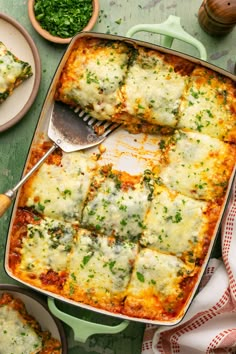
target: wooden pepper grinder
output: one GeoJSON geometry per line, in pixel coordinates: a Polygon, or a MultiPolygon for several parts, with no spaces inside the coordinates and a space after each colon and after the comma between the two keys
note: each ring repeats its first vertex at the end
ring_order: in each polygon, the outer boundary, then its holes
{"type": "Polygon", "coordinates": [[[236,22],[236,0],[204,0],[199,10],[198,17],[199,23],[205,32],[209,33],[209,34],[218,36],[221,35],[225,35],[231,31],[232,31],[236,22]]]}

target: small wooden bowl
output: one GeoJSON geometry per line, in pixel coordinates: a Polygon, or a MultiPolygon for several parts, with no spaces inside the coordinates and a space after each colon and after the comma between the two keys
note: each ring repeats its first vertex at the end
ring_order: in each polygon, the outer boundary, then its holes
{"type": "MultiPolygon", "coordinates": [[[[44,38],[49,41],[60,44],[67,44],[71,41],[72,37],[68,38],[63,38],[56,36],[51,35],[50,33],[41,27],[40,23],[36,20],[34,10],[34,6],[35,0],[28,0],[28,15],[32,25],[37,32],[44,38]]],[[[97,20],[99,13],[99,0],[93,0],[93,12],[91,17],[89,21],[86,26],[81,30],[84,31],[90,31],[94,26],[97,20]]]]}

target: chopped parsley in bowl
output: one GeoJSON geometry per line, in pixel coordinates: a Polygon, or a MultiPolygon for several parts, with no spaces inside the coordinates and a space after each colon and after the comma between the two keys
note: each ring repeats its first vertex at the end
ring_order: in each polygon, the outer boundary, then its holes
{"type": "Polygon", "coordinates": [[[90,31],[94,26],[98,17],[99,11],[99,7],[98,0],[28,0],[28,14],[31,22],[35,30],[43,37],[51,42],[65,44],[69,43],[72,37],[80,31],[90,31]]]}

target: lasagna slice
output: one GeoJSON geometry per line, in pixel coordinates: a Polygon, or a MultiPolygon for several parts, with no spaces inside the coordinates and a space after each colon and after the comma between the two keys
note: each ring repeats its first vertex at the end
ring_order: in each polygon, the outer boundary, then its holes
{"type": "Polygon", "coordinates": [[[175,70],[175,65],[174,60],[166,63],[165,55],[153,50],[138,47],[136,58],[133,61],[128,70],[124,84],[121,89],[123,97],[123,106],[119,117],[123,121],[130,123],[130,119],[134,123],[147,122],[156,125],[171,127],[175,127],[177,123],[177,116],[182,94],[185,88],[187,76],[182,73],[175,70]]]}
{"type": "Polygon", "coordinates": [[[65,65],[62,72],[56,94],[56,99],[73,106],[78,105],[90,113],[94,117],[98,119],[105,120],[110,119],[116,112],[121,103],[120,91],[120,87],[123,81],[127,71],[128,62],[130,57],[130,47],[124,43],[121,42],[101,40],[92,38],[78,40],[65,65]]]}
{"type": "Polygon", "coordinates": [[[140,251],[136,259],[133,270],[124,305],[124,314],[131,316],[159,320],[165,322],[173,318],[178,319],[181,315],[185,304],[188,299],[190,292],[194,283],[194,272],[186,266],[184,262],[172,255],[161,253],[147,248],[140,251]]]}
{"type": "Polygon", "coordinates": [[[43,331],[36,319],[29,314],[22,300],[8,293],[3,293],[0,298],[0,317],[1,349],[1,354],[10,354],[8,353],[21,354],[52,353],[57,354],[61,354],[61,343],[56,339],[47,331],[43,331]]]}
{"type": "Polygon", "coordinates": [[[190,265],[201,264],[202,260],[204,259],[214,231],[215,226],[219,216],[220,208],[217,204],[193,199],[170,190],[163,186],[155,186],[150,208],[145,219],[145,227],[140,241],[142,246],[147,247],[162,252],[178,256],[190,265]]]}
{"type": "Polygon", "coordinates": [[[114,171],[109,167],[105,166],[100,170],[101,176],[94,179],[93,186],[88,195],[88,199],[86,203],[83,212],[82,224],[84,228],[88,228],[108,236],[112,235],[118,238],[124,239],[137,240],[141,234],[144,228],[144,218],[150,203],[149,199],[150,191],[142,176],[132,176],[124,172],[114,171]]]}
{"type": "Polygon", "coordinates": [[[33,75],[32,68],[30,64],[19,59],[0,41],[0,104],[7,99],[7,97],[11,95],[14,89],[31,76],[33,75]]]}
{"type": "Polygon", "coordinates": [[[137,254],[138,248],[137,244],[133,243],[128,240],[121,243],[115,239],[95,234],[87,230],[79,229],[72,254],[70,258],[69,271],[70,273],[65,288],[66,296],[74,300],[88,304],[114,312],[120,312],[122,308],[123,302],[130,277],[133,263],[137,254]]]}
{"type": "Polygon", "coordinates": [[[192,74],[187,88],[183,96],[182,102],[180,107],[179,116],[178,128],[186,130],[199,132],[206,134],[224,141],[232,142],[236,143],[236,89],[234,83],[229,79],[202,67],[197,67],[192,74]]]}
{"type": "Polygon", "coordinates": [[[59,151],[38,169],[23,188],[22,199],[21,197],[20,206],[33,208],[33,210],[45,216],[71,222],[78,222],[81,220],[82,208],[88,192],[93,175],[96,169],[96,163],[92,159],[88,159],[82,152],[64,153],[61,155],[59,151]]]}
{"type": "Polygon", "coordinates": [[[223,142],[218,139],[196,132],[185,132],[178,130],[169,140],[165,149],[165,163],[160,168],[160,172],[159,176],[167,187],[194,199],[213,200],[224,197],[230,177],[234,168],[236,159],[236,146],[223,142]]]}
{"type": "Polygon", "coordinates": [[[14,226],[15,231],[12,237],[12,241],[10,247],[9,263],[15,274],[24,281],[43,289],[50,290],[57,293],[62,289],[67,275],[68,258],[73,246],[73,239],[76,233],[76,229],[70,224],[48,218],[41,219],[35,215],[25,210],[18,210],[16,217],[16,222],[14,226]]]}

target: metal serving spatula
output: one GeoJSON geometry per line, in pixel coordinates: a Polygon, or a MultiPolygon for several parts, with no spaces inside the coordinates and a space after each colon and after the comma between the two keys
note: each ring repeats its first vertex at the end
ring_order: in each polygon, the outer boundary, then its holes
{"type": "Polygon", "coordinates": [[[90,117],[89,115],[79,108],[72,110],[68,105],[55,101],[49,123],[48,132],[48,136],[54,143],[52,146],[24,177],[11,189],[0,195],[0,218],[10,206],[12,201],[15,197],[18,190],[39,167],[54,150],[59,147],[66,152],[72,152],[93,147],[103,142],[108,135],[113,131],[118,128],[119,124],[107,121],[100,121],[90,117]]]}

